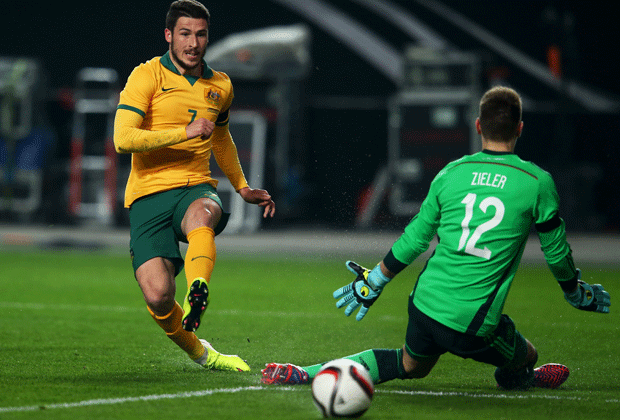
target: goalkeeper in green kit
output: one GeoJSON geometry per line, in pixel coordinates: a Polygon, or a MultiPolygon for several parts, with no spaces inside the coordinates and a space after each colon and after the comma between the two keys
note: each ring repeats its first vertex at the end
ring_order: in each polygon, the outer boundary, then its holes
{"type": "MultiPolygon", "coordinates": [[[[359,362],[368,369],[375,384],[395,379],[422,378],[428,375],[442,354],[446,352],[495,366],[495,380],[502,389],[526,389],[531,387],[558,388],[569,376],[568,368],[559,364],[548,364],[535,368],[538,357],[535,347],[517,331],[511,318],[501,313],[533,223],[537,231],[544,256],[568,303],[578,309],[603,313],[609,313],[610,297],[601,285],[582,282],[580,270],[575,267],[565,232],[565,225],[559,214],[559,198],[551,176],[535,164],[521,160],[514,152],[516,142],[523,129],[521,99],[511,88],[495,87],[486,92],[481,99],[479,116],[475,124],[482,141],[482,151],[451,162],[437,174],[420,209],[381,262],[371,271],[349,260],[346,267],[357,276],[353,282],[334,292],[338,308],[345,307],[345,315],[349,316],[358,308],[356,319],[361,320],[389,282],[426,250],[436,234],[440,240],[420,275],[409,299],[409,318],[404,347],[400,349],[371,349],[345,358],[359,362]]],[[[310,382],[323,365],[301,367],[291,364],[269,363],[262,372],[262,382],[270,384],[301,384],[310,382]]]]}

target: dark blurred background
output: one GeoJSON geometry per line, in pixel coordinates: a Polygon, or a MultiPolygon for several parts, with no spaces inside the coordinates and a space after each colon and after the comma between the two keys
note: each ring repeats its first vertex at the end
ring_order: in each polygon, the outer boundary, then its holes
{"type": "MultiPolygon", "coordinates": [[[[261,225],[268,229],[292,226],[399,230],[414,213],[433,175],[451,159],[477,149],[479,141],[471,132],[476,102],[484,91],[497,82],[515,87],[524,97],[524,133],[517,146],[517,154],[549,171],[556,179],[568,228],[586,232],[619,232],[620,200],[616,191],[620,182],[618,134],[620,130],[619,33],[616,15],[606,2],[561,1],[413,0],[268,0],[253,1],[204,1],[211,13],[210,51],[221,50],[208,64],[231,75],[235,89],[234,112],[248,111],[266,121],[263,166],[255,179],[272,193],[278,206],[278,217],[261,225]],[[258,35],[243,37],[241,45],[223,42],[232,35],[264,30],[276,27],[301,31],[301,41],[292,37],[279,49],[272,43],[261,43],[258,35]]],[[[6,18],[0,48],[3,105],[2,192],[0,223],[127,225],[121,202],[130,157],[111,154],[106,133],[109,115],[77,106],[86,94],[102,95],[101,85],[87,94],[84,68],[113,70],[105,88],[118,94],[134,66],[167,52],[163,26],[170,1],[112,1],[102,2],[5,2],[1,9],[6,18]],[[21,57],[34,61],[37,75],[29,92],[33,104],[26,131],[11,129],[19,126],[20,91],[15,86],[21,57]],[[99,205],[91,212],[81,212],[89,201],[99,205]],[[106,191],[113,191],[111,202],[105,198],[106,191]]],[[[247,151],[248,162],[262,155],[247,151]]]]}

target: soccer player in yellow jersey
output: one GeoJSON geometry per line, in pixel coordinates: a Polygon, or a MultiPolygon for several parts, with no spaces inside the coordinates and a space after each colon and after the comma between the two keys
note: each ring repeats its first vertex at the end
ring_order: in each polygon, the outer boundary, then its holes
{"type": "Polygon", "coordinates": [[[194,0],[180,0],[172,2],[166,17],[165,38],[169,45],[169,51],[136,67],[131,74],[121,95],[115,118],[114,142],[117,153],[132,153],[132,165],[125,193],[125,207],[129,208],[130,230],[130,249],[135,276],[144,296],[149,312],[168,337],[189,355],[192,360],[209,369],[244,371],[251,369],[240,356],[220,354],[206,340],[199,340],[195,334],[208,303],[209,293],[208,288],[216,257],[215,236],[224,229],[228,219],[216,191],[217,181],[210,176],[209,161],[212,150],[218,164],[242,198],[247,202],[264,208],[263,217],[274,217],[275,205],[267,191],[248,187],[228,125],[233,92],[231,81],[226,74],[210,69],[204,60],[208,37],[210,15],[205,6],[194,0]],[[188,286],[182,309],[175,299],[175,278],[184,267],[188,286]],[[188,247],[184,262],[179,249],[179,241],[188,242],[188,247]]]}

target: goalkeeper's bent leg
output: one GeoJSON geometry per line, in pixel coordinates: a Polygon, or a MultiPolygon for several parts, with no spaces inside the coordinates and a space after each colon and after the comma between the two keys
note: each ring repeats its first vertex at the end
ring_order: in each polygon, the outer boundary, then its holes
{"type": "Polygon", "coordinates": [[[505,365],[497,368],[495,372],[495,378],[499,387],[508,390],[531,388],[534,384],[534,367],[538,359],[538,353],[532,344],[526,339],[524,339],[526,346],[525,358],[512,360],[505,365]]]}
{"type": "MultiPolygon", "coordinates": [[[[342,357],[354,361],[363,365],[369,372],[373,383],[377,384],[389,381],[395,379],[407,379],[408,377],[402,363],[402,349],[370,349],[353,355],[342,357]]],[[[308,374],[310,380],[313,379],[325,363],[315,365],[302,367],[308,374]]]]}
{"type": "Polygon", "coordinates": [[[517,389],[522,390],[530,388],[534,382],[534,371],[533,369],[534,363],[516,371],[511,371],[501,368],[497,368],[495,372],[495,378],[499,387],[506,390],[513,390],[517,389]]]}

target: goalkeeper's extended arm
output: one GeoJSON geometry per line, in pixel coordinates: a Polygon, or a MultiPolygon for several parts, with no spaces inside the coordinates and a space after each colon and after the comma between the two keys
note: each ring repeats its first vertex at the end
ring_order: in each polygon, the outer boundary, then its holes
{"type": "Polygon", "coordinates": [[[549,267],[564,292],[565,299],[574,307],[583,310],[604,313],[609,313],[610,295],[600,284],[591,285],[581,280],[581,271],[575,267],[570,247],[566,241],[565,224],[559,216],[555,215],[550,221],[536,225],[541,243],[541,247],[544,253],[549,267]]]}
{"type": "Polygon", "coordinates": [[[360,310],[356,316],[356,320],[361,321],[368,311],[369,307],[376,301],[385,286],[390,281],[393,276],[383,265],[383,269],[387,274],[382,271],[382,263],[378,264],[374,269],[370,270],[352,261],[347,261],[346,266],[351,272],[357,275],[356,279],[349,284],[340,288],[333,293],[333,297],[338,300],[337,305],[338,309],[348,304],[344,314],[348,316],[361,306],[360,310]]]}
{"type": "Polygon", "coordinates": [[[610,294],[599,284],[591,285],[581,280],[581,271],[577,269],[577,273],[574,279],[569,281],[560,283],[563,289],[573,285],[572,290],[565,290],[564,293],[565,299],[575,308],[587,311],[592,311],[602,313],[609,313],[610,301],[610,294]]]}

